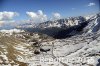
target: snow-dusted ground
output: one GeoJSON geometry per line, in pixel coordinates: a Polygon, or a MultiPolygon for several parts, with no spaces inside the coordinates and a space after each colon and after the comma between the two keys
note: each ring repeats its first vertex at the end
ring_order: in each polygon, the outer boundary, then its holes
{"type": "MultiPolygon", "coordinates": [[[[46,66],[92,66],[90,65],[95,66],[99,63],[98,60],[99,58],[100,60],[100,35],[98,34],[90,34],[89,36],[87,35],[80,35],[74,36],[70,38],[62,39],[61,40],[57,39],[52,41],[43,42],[41,43],[42,47],[42,48],[46,49],[48,48],[51,50],[46,53],[44,52],[39,53],[41,54],[36,55],[34,54],[34,50],[30,45],[30,44],[25,43],[17,44],[12,47],[14,47],[14,51],[15,50],[19,53],[21,54],[15,54],[16,58],[15,60],[21,62],[28,64],[26,65],[29,66],[39,66],[37,65],[46,66]],[[55,61],[56,58],[56,60],[60,59],[59,61],[55,61]],[[96,37],[95,39],[93,38],[96,37]]],[[[9,66],[10,66],[10,62],[9,61],[7,56],[5,55],[7,54],[4,54],[0,55],[0,57],[3,57],[6,61],[6,63],[9,63],[9,66]]],[[[6,48],[2,45],[1,44],[2,48],[6,48]]],[[[11,61],[14,63],[17,63],[13,61],[11,61]]],[[[17,65],[19,66],[18,63],[17,65]]]]}
{"type": "MultiPolygon", "coordinates": [[[[53,48],[52,47],[53,51],[51,50],[52,59],[53,57],[55,59],[59,58],[64,59],[60,61],[62,62],[58,62],[64,66],[65,64],[65,66],[69,65],[67,66],[88,66],[92,65],[95,66],[99,63],[98,60],[99,58],[100,60],[100,38],[98,33],[97,36],[98,34],[98,38],[95,39],[95,40],[90,37],[96,37],[94,36],[75,36],[68,39],[56,40],[52,41],[52,43],[54,45],[51,45],[53,48]],[[63,61],[64,60],[66,61],[63,61]]],[[[47,45],[49,42],[45,43],[46,47],[47,45]]],[[[45,54],[45,58],[43,59],[49,59],[47,58],[46,58],[46,54],[45,54]]],[[[55,61],[53,66],[57,65],[56,64],[55,61]]],[[[50,44],[49,45],[51,44],[51,41],[50,44]]],[[[44,42],[43,44],[44,46],[44,42]]]]}
{"type": "MultiPolygon", "coordinates": [[[[3,35],[1,32],[0,37],[0,66],[13,66],[11,65],[16,66],[39,66],[37,65],[46,66],[97,66],[95,65],[99,64],[98,59],[100,59],[100,33],[98,32],[96,33],[85,34],[73,36],[69,38],[64,39],[60,39],[48,40],[48,39],[44,41],[40,42],[41,47],[44,49],[49,49],[51,50],[46,53],[47,52],[39,52],[41,53],[37,55],[33,53],[35,52],[33,51],[37,48],[32,47],[32,42],[27,42],[29,39],[28,40],[22,39],[26,41],[20,41],[22,40],[18,37],[16,37],[17,34],[13,35],[9,36],[3,35]]],[[[42,39],[39,39],[39,35],[37,33],[34,38],[40,40],[42,39]]],[[[22,36],[24,34],[18,34],[22,36]]],[[[31,36],[32,38],[34,37],[32,36],[31,36]]],[[[28,35],[27,33],[26,35],[28,35]]]]}

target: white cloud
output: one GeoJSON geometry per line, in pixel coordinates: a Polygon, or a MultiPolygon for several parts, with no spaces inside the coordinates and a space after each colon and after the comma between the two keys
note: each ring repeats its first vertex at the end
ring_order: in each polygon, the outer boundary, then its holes
{"type": "Polygon", "coordinates": [[[4,12],[0,12],[0,20],[9,20],[13,19],[13,17],[20,15],[16,12],[12,12],[2,11],[4,12]]]}
{"type": "Polygon", "coordinates": [[[31,19],[32,20],[34,21],[32,22],[38,23],[42,22],[47,21],[47,17],[43,12],[42,10],[38,10],[38,12],[26,12],[26,13],[31,19]]]}
{"type": "Polygon", "coordinates": [[[0,27],[6,24],[15,22],[15,20],[13,20],[14,17],[20,15],[16,12],[12,12],[4,11],[2,12],[0,12],[0,27]]]}
{"type": "Polygon", "coordinates": [[[94,6],[96,4],[94,3],[89,3],[88,6],[94,6]]]}
{"type": "Polygon", "coordinates": [[[75,8],[72,8],[72,10],[75,10],[75,8]]]}
{"type": "Polygon", "coordinates": [[[61,17],[60,13],[56,13],[58,12],[54,13],[52,14],[53,16],[53,18],[51,19],[56,20],[61,18],[61,17]]]}

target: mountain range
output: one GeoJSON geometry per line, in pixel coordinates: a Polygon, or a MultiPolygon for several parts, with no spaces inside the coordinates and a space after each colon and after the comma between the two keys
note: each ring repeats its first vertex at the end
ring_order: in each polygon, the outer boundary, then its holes
{"type": "Polygon", "coordinates": [[[100,13],[97,14],[85,16],[71,17],[65,19],[61,19],[52,21],[49,21],[41,23],[34,25],[36,24],[31,25],[33,24],[26,24],[28,23],[21,25],[17,26],[17,28],[23,29],[30,32],[37,32],[41,33],[46,34],[55,38],[65,38],[76,34],[80,34],[84,32],[81,32],[84,30],[86,32],[95,32],[99,30],[99,24],[98,24],[100,20],[99,21],[100,17],[100,13]]]}

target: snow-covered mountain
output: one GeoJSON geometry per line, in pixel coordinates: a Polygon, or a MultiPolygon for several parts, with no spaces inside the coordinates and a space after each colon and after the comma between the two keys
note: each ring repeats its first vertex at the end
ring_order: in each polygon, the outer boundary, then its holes
{"type": "Polygon", "coordinates": [[[25,24],[26,23],[22,24],[20,24],[16,27],[21,28],[43,28],[41,29],[46,28],[58,27],[56,28],[68,27],[78,25],[81,23],[86,22],[84,21],[95,19],[96,17],[95,13],[94,15],[81,16],[75,17],[71,17],[63,19],[56,20],[48,21],[42,23],[36,24],[34,22],[34,25],[31,21],[29,24],[29,22],[25,24]],[[95,16],[95,17],[94,18],[94,16],[95,16]]]}
{"type": "Polygon", "coordinates": [[[88,32],[88,33],[95,32],[99,31],[100,29],[100,13],[97,14],[93,16],[89,19],[89,23],[87,27],[84,29],[89,31],[88,32]]]}
{"type": "Polygon", "coordinates": [[[53,21],[49,21],[42,23],[41,23],[37,26],[40,28],[44,28],[57,27],[61,28],[62,27],[68,27],[76,25],[78,25],[78,24],[83,22],[86,21],[84,17],[80,16],[78,17],[70,17],[66,19],[61,19],[53,21]]]}
{"type": "Polygon", "coordinates": [[[86,18],[82,16],[77,16],[79,17],[71,17],[63,19],[56,20],[48,21],[36,24],[31,22],[23,23],[25,24],[20,24],[15,27],[20,28],[43,28],[41,29],[45,28],[43,29],[47,28],[58,27],[56,28],[68,27],[76,25],[78,25],[78,24],[83,22],[86,21],[86,18]]]}
{"type": "MultiPolygon", "coordinates": [[[[84,16],[72,17],[70,17],[65,19],[61,19],[57,20],[44,22],[39,24],[38,26],[37,24],[37,28],[45,28],[56,27],[61,28],[65,27],[69,27],[77,25],[80,25],[80,23],[86,22],[86,21],[90,23],[92,23],[93,22],[96,26],[96,23],[99,23],[100,13],[96,14],[84,16]],[[94,21],[95,21],[95,22],[94,23],[94,21]]],[[[90,26],[90,28],[91,28],[91,27],[90,26]]]]}

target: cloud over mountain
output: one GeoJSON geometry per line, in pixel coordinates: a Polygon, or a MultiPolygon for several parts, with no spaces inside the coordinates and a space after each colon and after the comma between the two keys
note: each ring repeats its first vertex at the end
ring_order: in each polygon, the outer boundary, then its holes
{"type": "Polygon", "coordinates": [[[13,24],[15,21],[13,18],[20,15],[18,14],[20,13],[8,11],[2,11],[4,12],[0,12],[0,27],[5,26],[3,25],[10,26],[12,22],[13,24]],[[9,25],[6,25],[7,24],[9,25]]]}
{"type": "Polygon", "coordinates": [[[26,12],[26,13],[30,18],[33,22],[38,23],[42,22],[47,21],[47,15],[42,12],[44,11],[41,10],[36,11],[38,12],[26,12]]]}
{"type": "Polygon", "coordinates": [[[62,18],[61,17],[60,13],[56,13],[58,12],[51,14],[53,15],[52,19],[55,20],[62,18]]]}
{"type": "Polygon", "coordinates": [[[16,12],[12,12],[4,11],[2,12],[0,12],[0,20],[5,21],[5,20],[9,20],[13,19],[13,17],[20,15],[16,12]]]}

